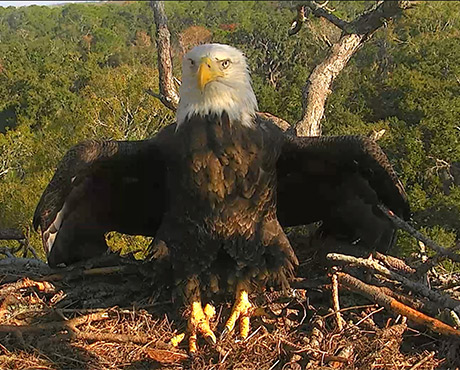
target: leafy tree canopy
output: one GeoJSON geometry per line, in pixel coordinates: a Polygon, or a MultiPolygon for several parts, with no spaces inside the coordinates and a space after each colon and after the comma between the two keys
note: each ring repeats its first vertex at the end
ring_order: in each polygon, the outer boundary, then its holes
{"type": "MultiPolygon", "coordinates": [[[[0,8],[0,227],[20,227],[28,234],[37,250],[41,250],[37,234],[31,231],[31,221],[34,208],[58,161],[70,146],[86,138],[141,139],[154,134],[158,129],[174,120],[174,115],[144,91],[150,88],[156,91],[158,83],[153,14],[148,2],[111,2],[103,4],[71,4],[53,7],[35,6],[16,8],[0,8]]],[[[414,213],[414,220],[437,241],[452,244],[460,230],[460,64],[460,15],[457,2],[421,2],[401,18],[378,31],[353,58],[339,77],[328,100],[323,122],[325,134],[368,134],[383,128],[387,131],[380,142],[385,149],[407,188],[414,213]]],[[[327,55],[330,43],[338,39],[340,32],[325,20],[311,17],[298,35],[289,37],[287,31],[294,14],[293,2],[182,1],[165,3],[172,38],[175,73],[180,78],[180,59],[184,52],[197,43],[213,41],[231,44],[243,50],[248,57],[260,109],[282,117],[293,123],[301,116],[301,90],[313,68],[327,55]]],[[[369,1],[331,1],[335,14],[350,21],[375,2],[369,1]]],[[[400,243],[407,253],[414,247],[415,242],[405,236],[400,243]]],[[[121,237],[110,235],[110,244],[119,246],[121,237]]],[[[139,245],[139,239],[131,239],[131,245],[139,245]]]]}

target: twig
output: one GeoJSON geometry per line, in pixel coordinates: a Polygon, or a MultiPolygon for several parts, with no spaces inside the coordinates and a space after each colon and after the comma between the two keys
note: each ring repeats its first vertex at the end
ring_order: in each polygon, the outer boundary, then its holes
{"type": "Polygon", "coordinates": [[[380,288],[384,294],[385,294],[417,310],[433,316],[438,315],[440,311],[444,310],[444,307],[432,301],[428,300],[421,300],[413,296],[396,292],[389,288],[385,286],[381,286],[380,288]]]}
{"type": "Polygon", "coordinates": [[[349,23],[339,18],[333,14],[327,11],[324,6],[318,4],[314,1],[309,1],[305,3],[316,17],[323,17],[342,30],[346,30],[349,23]]]}
{"type": "Polygon", "coordinates": [[[327,259],[338,262],[357,265],[365,268],[374,270],[387,277],[400,282],[411,290],[417,292],[431,300],[439,302],[443,307],[447,307],[453,309],[460,307],[460,301],[456,300],[445,294],[439,293],[430,289],[424,285],[413,281],[381,265],[376,260],[359,258],[340,254],[331,253],[327,255],[327,259]]]}
{"type": "Polygon", "coordinates": [[[121,343],[127,343],[146,344],[151,342],[155,339],[146,335],[138,334],[134,335],[126,334],[104,333],[90,333],[79,331],[73,331],[70,335],[76,339],[91,341],[107,341],[121,343]]]}
{"type": "Polygon", "coordinates": [[[452,310],[449,310],[449,313],[452,319],[455,324],[455,325],[459,330],[460,328],[460,319],[456,312],[452,310]]]}
{"type": "Polygon", "coordinates": [[[375,314],[383,310],[384,308],[385,307],[381,307],[373,311],[358,321],[355,325],[356,326],[358,326],[363,322],[375,314]]]}
{"type": "Polygon", "coordinates": [[[283,119],[266,112],[257,112],[257,115],[260,119],[264,120],[269,121],[277,126],[282,130],[287,133],[290,133],[290,130],[292,130],[292,128],[291,124],[283,119]]]}
{"type": "Polygon", "coordinates": [[[429,354],[429,355],[422,359],[412,366],[409,370],[414,370],[418,368],[433,358],[435,354],[435,352],[434,351],[429,354]]]}
{"type": "Polygon", "coordinates": [[[453,261],[460,262],[460,255],[452,252],[450,250],[440,246],[433,241],[416,230],[406,222],[401,219],[385,206],[380,205],[378,206],[387,217],[393,222],[395,226],[401,229],[406,231],[417,239],[421,241],[426,245],[434,250],[439,254],[449,257],[453,261]]]}
{"type": "Polygon", "coordinates": [[[6,228],[8,229],[0,229],[0,240],[21,240],[25,239],[25,237],[24,233],[20,230],[11,228],[6,228]]]}
{"type": "Polygon", "coordinates": [[[0,289],[0,296],[8,295],[19,290],[28,288],[33,287],[37,288],[40,291],[47,293],[51,293],[55,292],[55,287],[51,283],[44,281],[46,282],[35,281],[28,278],[24,278],[16,282],[2,285],[0,289]]]}
{"type": "Polygon", "coordinates": [[[268,370],[272,370],[277,366],[280,361],[279,359],[276,361],[275,362],[268,370]]]}
{"type": "MultiPolygon", "coordinates": [[[[364,305],[348,307],[340,309],[339,312],[343,312],[353,310],[368,308],[375,308],[376,306],[375,304],[371,304],[369,305],[364,305]]],[[[325,319],[333,315],[335,315],[335,312],[331,312],[321,317],[324,319],[325,319]]]]}
{"type": "Polygon", "coordinates": [[[10,248],[2,247],[0,247],[0,254],[4,254],[7,258],[14,259],[15,257],[10,248]]]}
{"type": "Polygon", "coordinates": [[[324,331],[324,320],[322,317],[318,316],[312,322],[313,326],[310,338],[310,344],[312,348],[312,349],[317,350],[319,349],[324,338],[323,329],[324,331]]]}
{"type": "MultiPolygon", "coordinates": [[[[26,251],[30,251],[34,258],[38,260],[39,258],[37,253],[34,248],[29,245],[25,248],[25,254],[28,252],[26,251]]],[[[24,255],[24,259],[26,256],[26,255],[24,255]]]]}
{"type": "Polygon", "coordinates": [[[60,273],[45,276],[42,280],[51,281],[57,281],[62,280],[69,277],[87,276],[104,275],[116,274],[121,273],[125,273],[133,270],[133,266],[110,266],[108,267],[101,267],[84,270],[77,270],[73,269],[60,273]]]}
{"type": "Polygon", "coordinates": [[[351,361],[352,354],[353,356],[354,348],[353,343],[348,345],[341,349],[339,353],[335,356],[325,356],[324,361],[327,362],[331,362],[330,366],[334,368],[339,368],[343,367],[344,364],[349,364],[353,361],[351,361]]]}
{"type": "Polygon", "coordinates": [[[409,266],[402,260],[392,256],[385,255],[377,251],[373,255],[376,259],[382,262],[389,267],[409,274],[412,274],[416,272],[416,270],[409,266]]]}
{"type": "Polygon", "coordinates": [[[335,362],[348,364],[350,361],[348,358],[336,355],[328,355],[326,354],[323,359],[324,362],[335,362]]]}
{"type": "Polygon", "coordinates": [[[74,330],[78,326],[87,323],[109,319],[109,315],[107,311],[95,313],[77,317],[66,321],[56,322],[51,322],[42,324],[26,325],[17,326],[15,325],[0,325],[0,332],[4,332],[9,333],[9,332],[30,333],[42,331],[67,329],[74,330]]]}
{"type": "Polygon", "coordinates": [[[343,320],[340,313],[339,294],[337,274],[337,272],[336,271],[332,274],[331,278],[332,282],[332,294],[333,308],[336,322],[338,330],[341,331],[343,328],[343,320]]]}
{"type": "Polygon", "coordinates": [[[428,316],[412,308],[407,306],[396,300],[386,295],[378,288],[364,283],[358,279],[344,273],[338,273],[338,277],[340,284],[368,298],[389,310],[395,313],[406,317],[413,322],[423,325],[436,332],[445,335],[450,335],[460,337],[460,331],[434,318],[428,316]]]}

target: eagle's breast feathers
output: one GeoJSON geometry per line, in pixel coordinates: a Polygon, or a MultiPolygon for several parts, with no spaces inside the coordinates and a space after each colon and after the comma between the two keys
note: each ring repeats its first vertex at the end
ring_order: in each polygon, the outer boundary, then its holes
{"type": "Polygon", "coordinates": [[[279,147],[273,144],[274,137],[270,136],[257,124],[250,127],[231,122],[226,114],[221,115],[193,116],[183,123],[175,133],[177,141],[173,155],[168,159],[172,162],[168,176],[168,184],[171,202],[164,221],[158,232],[157,242],[165,243],[171,251],[171,259],[176,271],[189,271],[191,255],[201,256],[202,273],[206,270],[212,271],[225,263],[228,275],[236,274],[246,278],[252,278],[262,272],[273,271],[277,275],[280,269],[288,265],[290,270],[297,262],[290,245],[276,217],[276,163],[279,147]]]}

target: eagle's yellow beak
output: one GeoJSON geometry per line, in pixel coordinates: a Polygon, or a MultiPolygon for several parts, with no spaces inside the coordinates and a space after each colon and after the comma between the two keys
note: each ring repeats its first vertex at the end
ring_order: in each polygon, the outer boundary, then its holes
{"type": "Polygon", "coordinates": [[[222,71],[219,68],[216,62],[212,60],[208,57],[203,57],[200,63],[197,74],[197,80],[199,89],[202,91],[208,83],[215,80],[219,77],[222,77],[223,75],[222,71]]]}

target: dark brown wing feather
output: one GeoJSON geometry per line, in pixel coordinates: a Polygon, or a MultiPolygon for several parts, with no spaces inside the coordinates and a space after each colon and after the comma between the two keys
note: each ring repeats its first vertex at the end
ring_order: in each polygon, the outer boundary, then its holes
{"type": "Polygon", "coordinates": [[[312,222],[323,221],[323,229],[336,234],[342,234],[351,239],[362,238],[374,247],[383,250],[392,245],[394,228],[378,209],[376,204],[384,204],[400,216],[407,219],[410,213],[406,195],[403,187],[386,156],[377,143],[367,138],[355,136],[323,137],[300,137],[287,136],[277,165],[278,183],[278,200],[277,211],[280,222],[283,226],[291,226],[307,224],[312,222]]]}
{"type": "MultiPolygon", "coordinates": [[[[162,143],[169,135],[162,134],[146,141],[89,141],[78,144],[69,150],[60,162],[52,179],[46,188],[36,208],[33,221],[35,229],[40,227],[44,246],[48,256],[48,260],[51,265],[62,263],[68,264],[100,254],[106,249],[104,234],[109,231],[117,231],[129,234],[154,235],[163,215],[166,201],[165,174],[166,169],[163,159],[162,143]]],[[[175,128],[171,125],[167,131],[171,132],[175,128]]]]}

